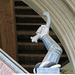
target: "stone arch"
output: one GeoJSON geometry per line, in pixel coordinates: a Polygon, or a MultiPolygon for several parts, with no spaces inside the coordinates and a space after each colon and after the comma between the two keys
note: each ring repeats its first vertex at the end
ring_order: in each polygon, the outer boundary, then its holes
{"type": "Polygon", "coordinates": [[[43,17],[42,13],[46,11],[50,12],[52,19],[52,23],[51,27],[58,37],[62,44],[67,54],[72,66],[73,71],[75,74],[75,15],[66,4],[64,1],[65,0],[21,0],[27,4],[33,9],[46,21],[46,17],[43,17]]]}

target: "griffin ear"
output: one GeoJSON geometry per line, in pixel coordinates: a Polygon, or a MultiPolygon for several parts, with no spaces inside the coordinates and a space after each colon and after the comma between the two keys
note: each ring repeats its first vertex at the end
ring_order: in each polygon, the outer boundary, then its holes
{"type": "Polygon", "coordinates": [[[43,15],[47,17],[47,21],[46,24],[48,28],[50,28],[51,22],[51,17],[49,12],[44,12],[43,15]]]}

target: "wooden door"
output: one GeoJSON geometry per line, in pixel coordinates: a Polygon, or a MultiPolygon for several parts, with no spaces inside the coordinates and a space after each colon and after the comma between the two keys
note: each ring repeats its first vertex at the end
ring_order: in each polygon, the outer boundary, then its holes
{"type": "Polygon", "coordinates": [[[15,25],[14,20],[15,22],[14,15],[14,11],[13,7],[14,5],[13,4],[13,0],[0,0],[0,44],[1,48],[13,58],[16,60],[17,60],[17,52],[16,39],[16,34],[15,27],[16,29],[15,25]]]}

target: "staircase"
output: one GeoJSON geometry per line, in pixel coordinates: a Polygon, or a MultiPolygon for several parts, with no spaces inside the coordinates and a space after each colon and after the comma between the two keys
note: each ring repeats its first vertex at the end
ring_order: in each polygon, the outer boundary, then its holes
{"type": "MultiPolygon", "coordinates": [[[[24,3],[22,1],[18,0],[14,0],[14,5],[15,13],[16,23],[17,39],[18,53],[18,62],[25,68],[30,72],[32,73],[33,71],[34,66],[39,62],[41,62],[45,55],[46,55],[47,51],[43,43],[42,44],[42,40],[41,42],[40,39],[38,43],[32,43],[30,39],[31,36],[34,36],[36,31],[39,27],[41,25],[45,24],[45,22],[34,10],[24,3]]],[[[66,64],[68,60],[67,56],[63,47],[56,35],[53,31],[54,30],[50,29],[50,36],[60,45],[63,50],[63,55],[62,53],[61,58],[59,62],[59,63],[63,65],[62,66],[66,64]]]]}

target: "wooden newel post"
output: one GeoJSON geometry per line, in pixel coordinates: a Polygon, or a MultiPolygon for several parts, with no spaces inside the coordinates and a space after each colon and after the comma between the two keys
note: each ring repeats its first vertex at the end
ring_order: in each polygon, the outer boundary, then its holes
{"type": "Polygon", "coordinates": [[[14,5],[13,0],[0,0],[0,47],[13,58],[16,60],[17,60],[17,51],[16,38],[16,29],[14,17],[14,12],[13,7],[14,7],[13,3],[14,5]]]}

